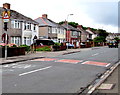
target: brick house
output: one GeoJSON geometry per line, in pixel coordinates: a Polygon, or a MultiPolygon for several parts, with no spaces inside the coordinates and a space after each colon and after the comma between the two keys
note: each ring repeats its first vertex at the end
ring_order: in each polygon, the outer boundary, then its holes
{"type": "MultiPolygon", "coordinates": [[[[25,16],[20,13],[16,12],[18,11],[12,10],[10,8],[10,4],[6,3],[2,5],[4,6],[2,7],[0,7],[0,12],[1,14],[4,10],[4,7],[7,6],[10,11],[11,15],[10,13],[11,17],[10,15],[10,21],[8,23],[8,28],[7,32],[9,39],[9,41],[7,42],[17,44],[18,46],[23,44],[30,45],[33,43],[33,39],[36,35],[38,38],[38,23],[30,18],[25,16]]],[[[5,40],[4,24],[2,19],[2,15],[0,18],[0,43],[2,42],[6,42],[5,41],[4,38],[5,40]]]]}
{"type": "Polygon", "coordinates": [[[65,33],[66,31],[64,27],[60,25],[49,19],[48,18],[47,14],[43,14],[42,17],[40,17],[34,20],[39,23],[39,38],[46,38],[56,41],[56,42],[60,42],[61,43],[65,41],[65,33]]]}
{"type": "Polygon", "coordinates": [[[78,25],[77,28],[77,29],[81,31],[81,42],[84,43],[88,41],[88,39],[91,39],[89,38],[90,36],[89,37],[90,33],[85,30],[84,30],[82,25],[78,25]]]}
{"type": "MultiPolygon", "coordinates": [[[[64,24],[61,25],[66,28],[67,32],[66,30],[66,41],[72,44],[74,43],[79,43],[81,39],[80,37],[81,33],[82,32],[78,29],[73,27],[74,26],[68,25],[67,26],[67,22],[66,20],[64,24]]],[[[78,46],[80,44],[76,45],[78,46]]]]}

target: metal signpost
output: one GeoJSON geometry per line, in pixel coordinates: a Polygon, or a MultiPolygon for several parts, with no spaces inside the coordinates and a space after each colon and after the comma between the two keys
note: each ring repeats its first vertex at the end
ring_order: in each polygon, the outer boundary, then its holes
{"type": "Polygon", "coordinates": [[[10,11],[7,10],[9,9],[4,8],[4,11],[2,13],[2,18],[4,23],[4,27],[5,33],[6,34],[5,37],[5,44],[6,42],[5,49],[5,59],[7,59],[7,47],[8,39],[7,35],[8,37],[7,33],[7,29],[8,29],[7,25],[9,21],[10,17],[10,11]]]}

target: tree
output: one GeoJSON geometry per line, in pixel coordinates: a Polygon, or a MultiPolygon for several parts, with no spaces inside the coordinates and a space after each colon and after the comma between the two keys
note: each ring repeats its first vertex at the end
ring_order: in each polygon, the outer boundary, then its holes
{"type": "MultiPolygon", "coordinates": [[[[76,28],[77,28],[77,27],[79,24],[75,22],[68,22],[68,24],[76,28]]],[[[60,24],[60,25],[65,23],[65,21],[62,21],[58,23],[60,24]]]]}
{"type": "Polygon", "coordinates": [[[65,22],[66,21],[62,21],[58,23],[61,25],[65,23],[65,22]]]}
{"type": "Polygon", "coordinates": [[[99,29],[98,30],[98,35],[103,37],[106,38],[107,37],[109,33],[107,32],[105,31],[107,30],[99,29]]]}
{"type": "Polygon", "coordinates": [[[75,22],[68,22],[68,24],[76,28],[77,28],[77,27],[79,24],[75,22]]]}
{"type": "Polygon", "coordinates": [[[94,42],[106,42],[106,37],[108,36],[108,32],[104,31],[106,30],[98,29],[98,37],[94,38],[94,42]]]}
{"type": "Polygon", "coordinates": [[[93,41],[99,43],[100,42],[104,42],[105,38],[104,40],[104,37],[100,36],[96,37],[95,37],[93,41]]]}

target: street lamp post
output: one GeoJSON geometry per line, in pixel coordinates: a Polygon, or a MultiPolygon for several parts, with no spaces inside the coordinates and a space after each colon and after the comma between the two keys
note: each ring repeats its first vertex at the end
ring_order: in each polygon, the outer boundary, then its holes
{"type": "MultiPolygon", "coordinates": [[[[67,32],[66,41],[69,41],[67,43],[71,42],[70,41],[68,30],[68,18],[70,15],[74,15],[72,14],[68,14],[67,17],[67,32]]],[[[68,50],[68,46],[67,44],[67,48],[68,50]]]]}

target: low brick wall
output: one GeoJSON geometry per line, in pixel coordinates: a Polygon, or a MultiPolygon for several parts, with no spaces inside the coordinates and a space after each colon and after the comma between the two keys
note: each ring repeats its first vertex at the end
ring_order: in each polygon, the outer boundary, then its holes
{"type": "Polygon", "coordinates": [[[67,47],[65,46],[53,46],[52,49],[53,47],[53,51],[55,51],[66,50],[67,47]]]}
{"type": "MultiPolygon", "coordinates": [[[[14,56],[25,55],[25,48],[23,47],[8,47],[7,50],[7,56],[9,57],[14,56]]],[[[1,53],[2,55],[0,57],[5,57],[5,48],[0,48],[1,53]]]]}

